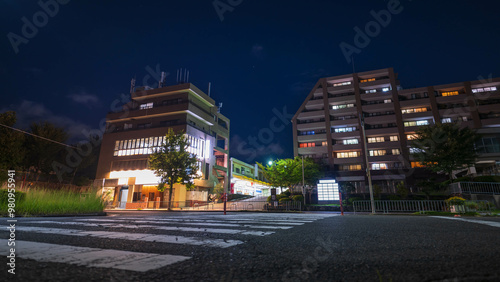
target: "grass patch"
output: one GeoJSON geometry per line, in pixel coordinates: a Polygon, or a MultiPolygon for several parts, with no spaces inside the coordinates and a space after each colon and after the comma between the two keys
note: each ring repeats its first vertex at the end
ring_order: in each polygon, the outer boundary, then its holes
{"type": "MultiPolygon", "coordinates": [[[[105,204],[95,190],[82,193],[74,191],[62,190],[36,189],[31,188],[30,190],[26,192],[26,196],[24,200],[20,202],[16,201],[15,214],[18,216],[34,216],[80,214],[103,212],[105,204]]],[[[1,216],[7,216],[8,207],[6,203],[1,203],[0,212],[1,216]]]]}

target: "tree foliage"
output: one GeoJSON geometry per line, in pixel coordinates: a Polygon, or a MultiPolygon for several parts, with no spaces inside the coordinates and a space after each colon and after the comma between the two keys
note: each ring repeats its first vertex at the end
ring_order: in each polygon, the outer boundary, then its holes
{"type": "MultiPolygon", "coordinates": [[[[25,154],[24,144],[25,138],[24,134],[5,127],[0,125],[0,168],[5,169],[16,169],[22,166],[25,154]]],[[[12,111],[8,111],[0,114],[0,124],[7,125],[5,126],[13,127],[17,120],[16,113],[12,111]]]]}
{"type": "MultiPolygon", "coordinates": [[[[40,171],[43,173],[48,173],[52,171],[52,163],[57,160],[63,158],[64,147],[63,145],[48,141],[38,137],[32,136],[28,136],[26,139],[26,147],[28,151],[26,155],[27,164],[35,168],[36,171],[40,171]]],[[[31,123],[30,130],[32,134],[61,143],[64,143],[69,137],[65,129],[58,127],[48,122],[42,122],[38,123],[31,123]]]]}
{"type": "Polygon", "coordinates": [[[197,174],[198,169],[196,156],[187,151],[189,144],[187,137],[181,132],[176,134],[170,127],[167,134],[166,134],[164,142],[160,148],[149,157],[149,166],[154,172],[156,176],[160,177],[160,182],[157,189],[162,193],[166,188],[167,184],[169,188],[168,210],[170,210],[171,206],[171,201],[174,183],[185,184],[187,189],[194,187],[193,179],[199,178],[197,174]]]}
{"type": "Polygon", "coordinates": [[[453,124],[435,124],[437,125],[420,127],[416,132],[417,138],[413,140],[413,146],[417,151],[413,154],[416,160],[433,172],[445,172],[451,179],[453,178],[452,171],[464,168],[473,165],[477,156],[474,146],[479,137],[474,130],[467,128],[461,128],[457,125],[453,124]]]}
{"type": "MultiPolygon", "coordinates": [[[[280,159],[275,161],[270,165],[265,166],[261,163],[257,163],[259,167],[263,170],[263,173],[268,182],[274,187],[288,187],[291,191],[293,187],[302,184],[302,158],[297,157],[293,159],[280,159]]],[[[310,158],[304,158],[304,176],[305,184],[314,185],[320,177],[320,167],[310,158]]]]}

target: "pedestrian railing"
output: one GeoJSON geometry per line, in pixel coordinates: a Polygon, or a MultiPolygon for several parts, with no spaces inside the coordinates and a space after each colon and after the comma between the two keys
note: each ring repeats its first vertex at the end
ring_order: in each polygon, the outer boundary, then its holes
{"type": "Polygon", "coordinates": [[[301,209],[301,202],[299,201],[291,201],[279,202],[275,201],[277,202],[271,202],[267,203],[264,207],[266,211],[300,211],[301,209]]]}
{"type": "Polygon", "coordinates": [[[458,182],[454,183],[451,183],[448,188],[450,194],[487,194],[500,195],[500,183],[492,182],[458,182]]]}
{"type": "MultiPolygon", "coordinates": [[[[375,212],[389,213],[390,212],[425,212],[429,211],[444,212],[450,211],[463,212],[473,212],[488,211],[492,209],[493,205],[487,201],[467,201],[462,205],[450,205],[444,200],[393,200],[395,201],[387,200],[375,200],[375,212]]],[[[354,212],[372,212],[370,200],[364,200],[362,201],[354,201],[353,204],[354,212]]]]}
{"type": "MultiPolygon", "coordinates": [[[[239,211],[243,210],[254,211],[284,211],[301,210],[301,202],[296,201],[280,202],[254,201],[228,201],[226,204],[226,211],[239,211]]],[[[224,210],[224,202],[200,201],[173,201],[169,204],[172,210],[200,211],[205,210],[224,210]]],[[[164,210],[168,208],[168,201],[150,201],[148,202],[134,202],[138,204],[143,203],[143,205],[131,205],[131,203],[121,202],[111,203],[107,205],[108,209],[112,208],[125,209],[137,209],[160,210],[164,210]]]]}

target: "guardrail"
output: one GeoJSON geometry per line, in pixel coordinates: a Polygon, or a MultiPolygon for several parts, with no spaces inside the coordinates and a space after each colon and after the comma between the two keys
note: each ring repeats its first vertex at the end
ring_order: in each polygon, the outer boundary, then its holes
{"type": "Polygon", "coordinates": [[[448,187],[448,192],[451,194],[485,194],[500,195],[500,183],[492,182],[457,182],[455,183],[451,183],[448,187]]]}
{"type": "MultiPolygon", "coordinates": [[[[384,213],[395,212],[422,212],[431,211],[444,212],[451,211],[453,206],[455,211],[460,212],[465,212],[488,211],[493,208],[493,205],[487,201],[466,201],[465,205],[450,206],[445,200],[403,200],[387,201],[375,200],[375,211],[384,213]]],[[[354,213],[359,212],[371,212],[371,203],[368,199],[363,201],[354,201],[353,203],[354,213]]]]}

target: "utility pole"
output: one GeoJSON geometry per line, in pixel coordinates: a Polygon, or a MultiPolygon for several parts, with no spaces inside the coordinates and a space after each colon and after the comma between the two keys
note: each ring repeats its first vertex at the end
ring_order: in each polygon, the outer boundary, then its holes
{"type": "Polygon", "coordinates": [[[375,205],[373,191],[371,175],[368,157],[367,138],[366,139],[365,129],[364,118],[361,112],[359,116],[360,120],[361,126],[362,131],[364,148],[365,153],[365,157],[366,173],[368,178],[370,197],[372,214],[375,214],[375,205]]]}
{"type": "Polygon", "coordinates": [[[302,154],[302,189],[304,201],[304,209],[306,204],[305,193],[305,184],[304,167],[304,157],[302,154]]]}

